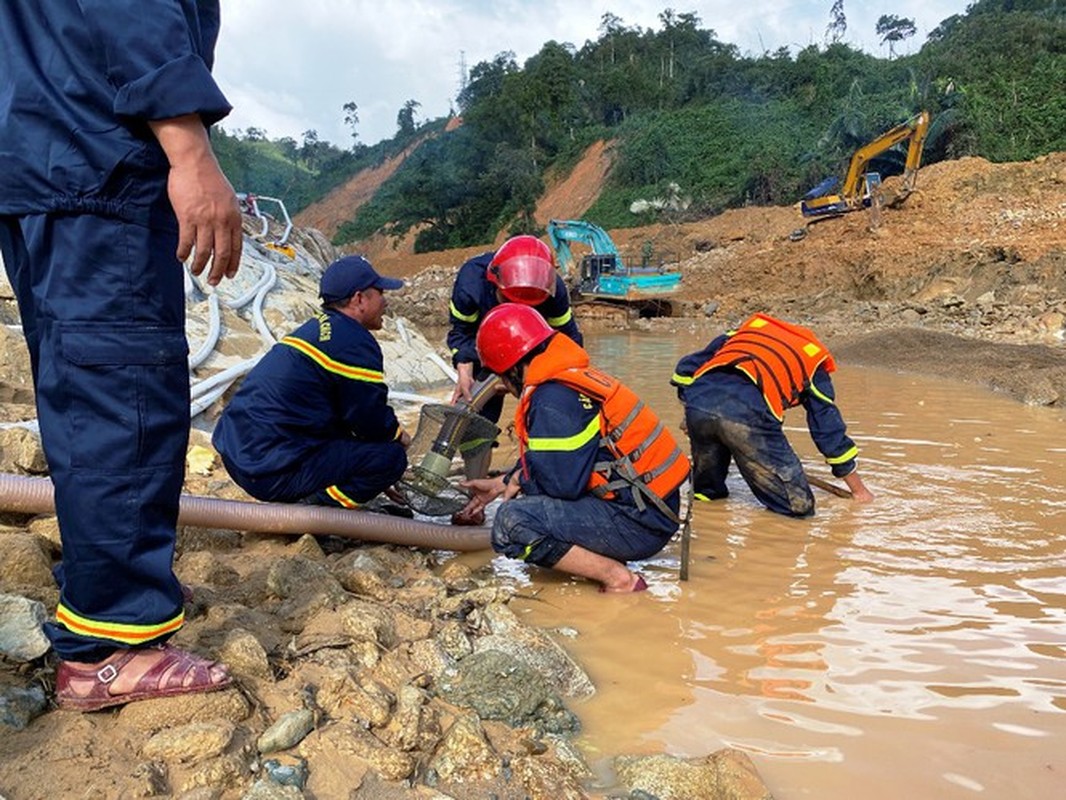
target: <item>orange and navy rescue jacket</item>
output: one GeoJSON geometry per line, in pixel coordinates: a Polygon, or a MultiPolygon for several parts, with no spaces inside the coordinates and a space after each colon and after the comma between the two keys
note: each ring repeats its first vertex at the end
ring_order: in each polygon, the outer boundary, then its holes
{"type": "Polygon", "coordinates": [[[703,349],[683,357],[678,363],[671,381],[686,407],[694,406],[708,410],[725,404],[727,396],[753,396],[752,403],[764,402],[766,410],[781,422],[786,409],[802,405],[805,409],[811,437],[837,477],[842,477],[854,470],[858,448],[846,432],[846,426],[835,401],[835,393],[829,374],[837,368],[828,350],[810,330],[760,313],[751,317],[735,330],[715,338],[703,349]]]}
{"type": "Polygon", "coordinates": [[[806,328],[779,320],[764,314],[755,314],[741,325],[713,355],[691,375],[693,379],[715,368],[734,368],[745,374],[758,386],[771,410],[778,419],[783,419],[785,410],[799,404],[803,393],[809,389],[814,372],[821,366],[829,373],[835,371],[836,365],[827,348],[806,328]]]}
{"type": "Polygon", "coordinates": [[[263,477],[292,467],[312,451],[331,440],[353,438],[373,442],[388,442],[402,432],[393,410],[387,403],[388,389],[384,379],[382,351],[376,339],[362,324],[333,309],[322,311],[273,346],[245,378],[218,421],[213,437],[214,447],[247,475],[263,477]]]}
{"type": "Polygon", "coordinates": [[[689,474],[689,461],[658,416],[627,387],[612,376],[590,366],[588,354],[568,337],[555,335],[550,339],[546,350],[530,362],[515,417],[515,430],[520,446],[523,490],[530,494],[543,493],[571,500],[590,492],[605,499],[633,504],[643,511],[649,504],[677,523],[678,489],[689,474]]]}

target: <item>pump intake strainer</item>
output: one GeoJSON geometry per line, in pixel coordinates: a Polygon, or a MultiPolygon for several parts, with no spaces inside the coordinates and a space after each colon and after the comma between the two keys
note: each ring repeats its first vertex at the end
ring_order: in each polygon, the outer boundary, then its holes
{"type": "Polygon", "coordinates": [[[475,472],[485,472],[490,459],[484,457],[500,432],[498,427],[465,404],[451,405],[430,404],[422,407],[417,429],[408,448],[408,468],[396,486],[414,511],[429,516],[451,515],[465,507],[470,497],[468,493],[450,480],[454,460],[461,460],[463,466],[455,471],[466,478],[485,477],[475,472]]]}

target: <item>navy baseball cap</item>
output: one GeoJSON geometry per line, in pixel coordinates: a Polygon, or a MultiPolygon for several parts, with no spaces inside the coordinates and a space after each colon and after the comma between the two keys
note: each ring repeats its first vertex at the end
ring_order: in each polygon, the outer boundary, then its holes
{"type": "Polygon", "coordinates": [[[377,273],[370,263],[363,256],[346,256],[331,263],[323,273],[320,283],[320,296],[324,302],[334,302],[346,299],[358,291],[374,288],[381,290],[396,290],[404,286],[403,281],[384,277],[377,273]]]}

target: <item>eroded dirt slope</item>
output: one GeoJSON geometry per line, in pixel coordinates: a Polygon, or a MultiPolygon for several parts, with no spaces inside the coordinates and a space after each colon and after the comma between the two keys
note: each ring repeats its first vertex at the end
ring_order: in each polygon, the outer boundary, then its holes
{"type": "MultiPolygon", "coordinates": [[[[789,236],[805,223],[797,207],[754,207],[731,210],[709,219],[614,230],[610,233],[623,254],[638,257],[648,242],[656,252],[676,254],[684,275],[682,290],[672,300],[674,318],[697,320],[711,332],[728,326],[759,309],[808,324],[842,344],[868,333],[917,329],[974,340],[1049,347],[1051,362],[1062,364],[1066,309],[1066,153],[1055,153],[1030,162],[995,164],[975,157],[924,166],[918,176],[917,189],[901,206],[885,209],[876,230],[865,210],[811,224],[805,237],[796,242],[789,236]]],[[[464,259],[485,248],[413,255],[387,250],[378,251],[374,262],[385,272],[411,278],[411,287],[395,299],[401,312],[430,326],[447,324],[447,294],[454,271],[464,259]]],[[[1066,395],[1066,371],[1051,369],[1050,385],[1003,387],[989,377],[979,382],[997,385],[1030,402],[1048,403],[1066,395]]],[[[948,351],[928,336],[902,347],[912,359],[898,367],[936,371],[939,357],[948,351]]],[[[893,348],[875,344],[853,352],[873,365],[893,348]]],[[[970,361],[975,367],[991,356],[986,350],[974,350],[970,361]]],[[[979,376],[991,370],[963,368],[958,374],[979,376]]],[[[1010,365],[1019,354],[1003,351],[998,357],[1010,365]]],[[[643,324],[666,329],[672,322],[660,320],[643,324]]],[[[898,179],[887,180],[886,190],[897,190],[898,179]]],[[[558,183],[558,192],[575,183],[558,183]]]]}

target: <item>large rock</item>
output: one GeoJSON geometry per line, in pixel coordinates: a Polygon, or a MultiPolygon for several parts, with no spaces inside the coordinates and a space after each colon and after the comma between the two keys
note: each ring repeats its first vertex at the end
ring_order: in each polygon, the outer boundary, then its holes
{"type": "Polygon", "coordinates": [[[233,723],[224,721],[194,723],[160,731],[145,742],[142,753],[152,760],[173,761],[181,763],[196,763],[221,755],[226,749],[233,738],[235,730],[233,723]]]}
{"type": "Polygon", "coordinates": [[[46,710],[48,703],[43,689],[37,685],[26,688],[8,686],[0,690],[0,725],[6,726],[17,731],[24,730],[34,718],[38,717],[46,710]]]}
{"type": "Polygon", "coordinates": [[[43,550],[37,537],[28,533],[0,533],[0,591],[10,591],[29,588],[40,588],[54,586],[54,580],[51,570],[51,562],[49,556],[43,550]]]}
{"type": "Polygon", "coordinates": [[[463,715],[456,719],[445,734],[430,763],[430,768],[445,782],[463,783],[493,780],[500,772],[502,767],[501,759],[492,748],[477,717],[470,715],[463,715]]]}
{"type": "Polygon", "coordinates": [[[387,781],[399,781],[408,778],[413,772],[417,764],[413,755],[388,746],[360,725],[346,722],[336,722],[315,731],[302,742],[297,750],[298,754],[311,762],[311,775],[315,772],[314,760],[324,752],[331,752],[349,762],[355,759],[361,760],[387,781]]]}
{"type": "Polygon", "coordinates": [[[501,603],[491,603],[484,608],[484,615],[492,634],[476,639],[475,646],[476,651],[496,650],[514,656],[546,679],[554,690],[566,697],[586,698],[595,694],[595,687],[588,675],[567,653],[542,630],[523,624],[508,606],[501,603]]]}
{"type": "Polygon", "coordinates": [[[118,715],[119,721],[132,729],[151,734],[161,730],[174,728],[196,723],[226,720],[237,724],[249,716],[252,708],[241,692],[234,688],[205,693],[183,695],[140,701],[123,706],[118,715]]]}
{"type": "Polygon", "coordinates": [[[26,662],[44,655],[50,648],[50,643],[44,634],[42,627],[46,619],[46,611],[43,603],[20,596],[4,594],[0,596],[0,654],[17,661],[26,662]]]}
{"type": "Polygon", "coordinates": [[[696,797],[705,800],[773,800],[747,753],[727,747],[702,758],[684,759],[663,755],[641,756],[620,756],[615,761],[618,779],[632,791],[639,791],[662,800],[691,800],[696,797]]]}
{"type": "Polygon", "coordinates": [[[444,675],[439,682],[439,692],[443,698],[454,704],[474,710],[481,719],[502,721],[513,727],[532,725],[542,730],[554,733],[574,733],[581,725],[540,674],[516,658],[503,652],[491,650],[475,653],[462,660],[451,674],[444,675]]]}
{"type": "Polygon", "coordinates": [[[47,465],[41,445],[40,438],[37,432],[24,427],[0,428],[0,472],[19,474],[40,475],[47,473],[47,465]]]}

